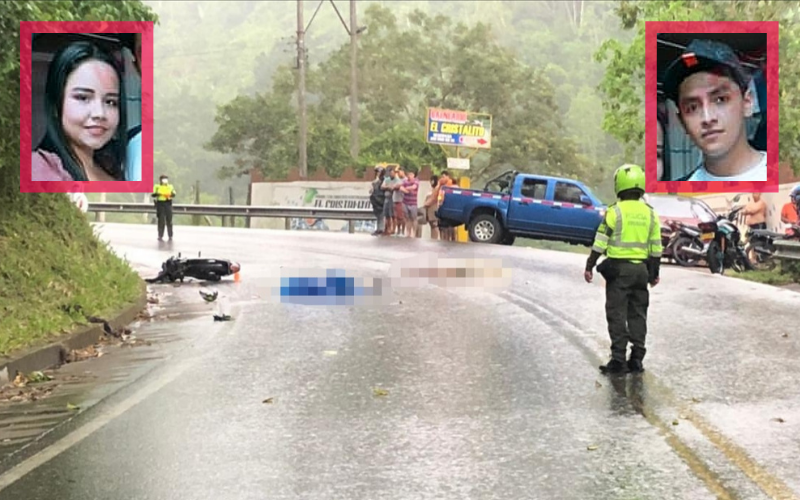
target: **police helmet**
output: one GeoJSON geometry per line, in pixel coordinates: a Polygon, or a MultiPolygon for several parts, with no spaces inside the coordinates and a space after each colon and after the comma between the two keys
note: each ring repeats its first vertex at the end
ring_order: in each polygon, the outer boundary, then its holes
{"type": "Polygon", "coordinates": [[[614,176],[614,185],[615,193],[618,197],[621,192],[633,189],[637,189],[644,192],[645,188],[645,173],[642,167],[634,164],[625,164],[616,169],[614,176]]]}

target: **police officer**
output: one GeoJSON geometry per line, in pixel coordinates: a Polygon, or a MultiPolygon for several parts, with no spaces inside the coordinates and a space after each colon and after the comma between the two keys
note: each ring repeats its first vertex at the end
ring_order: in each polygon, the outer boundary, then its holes
{"type": "Polygon", "coordinates": [[[647,314],[649,303],[648,284],[655,287],[659,282],[659,271],[662,248],[659,218],[655,210],[644,201],[645,174],[641,166],[625,164],[616,170],[614,176],[614,186],[618,201],[610,206],[597,231],[591,253],[587,261],[584,275],[586,282],[592,282],[593,270],[600,255],[605,254],[606,258],[597,268],[606,281],[606,315],[611,343],[611,360],[599,369],[604,373],[640,372],[644,370],[642,362],[646,352],[647,314]],[[632,344],[630,359],[626,360],[628,341],[632,344]]]}
{"type": "Polygon", "coordinates": [[[172,214],[172,200],[176,194],[174,187],[170,184],[167,175],[160,175],[160,183],[155,185],[153,189],[152,197],[155,201],[158,221],[158,240],[163,240],[164,230],[166,226],[170,241],[173,237],[172,214]]]}

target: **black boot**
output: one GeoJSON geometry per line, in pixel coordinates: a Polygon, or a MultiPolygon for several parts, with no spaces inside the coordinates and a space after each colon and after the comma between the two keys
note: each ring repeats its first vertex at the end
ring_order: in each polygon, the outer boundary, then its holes
{"type": "Polygon", "coordinates": [[[628,360],[627,365],[628,370],[633,373],[639,373],[644,372],[644,368],[641,360],[636,358],[632,358],[628,360]]]}
{"type": "Polygon", "coordinates": [[[601,365],[599,368],[602,373],[607,374],[614,374],[625,373],[626,369],[626,365],[622,362],[615,359],[613,359],[605,365],[601,365]]]}

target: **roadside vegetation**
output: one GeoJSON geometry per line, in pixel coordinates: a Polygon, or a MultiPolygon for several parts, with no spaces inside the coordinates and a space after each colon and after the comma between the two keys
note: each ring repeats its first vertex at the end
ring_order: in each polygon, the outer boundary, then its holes
{"type": "Polygon", "coordinates": [[[136,299],[141,289],[141,279],[127,264],[96,238],[84,215],[62,194],[36,194],[4,193],[0,201],[4,221],[0,229],[0,302],[2,306],[0,317],[0,354],[7,355],[11,352],[45,342],[86,322],[84,315],[76,307],[86,314],[101,317],[110,314],[136,299]]]}
{"type": "Polygon", "coordinates": [[[785,286],[800,283],[800,265],[796,264],[780,264],[775,269],[769,270],[759,270],[742,273],[736,273],[731,270],[731,276],[747,280],[775,286],[785,286]]]}
{"type": "Polygon", "coordinates": [[[122,20],[155,20],[154,15],[140,1],[66,2],[0,1],[0,78],[6,90],[0,94],[0,355],[4,356],[48,341],[86,322],[84,315],[74,309],[80,305],[83,313],[103,317],[135,300],[140,290],[141,279],[127,264],[96,238],[87,219],[64,194],[36,194],[19,192],[19,97],[20,93],[19,42],[19,21],[122,20]]]}

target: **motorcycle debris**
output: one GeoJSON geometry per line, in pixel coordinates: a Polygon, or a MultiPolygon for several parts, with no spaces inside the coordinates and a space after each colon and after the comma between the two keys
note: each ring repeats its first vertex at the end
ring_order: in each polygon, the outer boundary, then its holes
{"type": "Polygon", "coordinates": [[[216,315],[216,313],[213,317],[215,322],[216,321],[231,321],[232,319],[233,318],[229,315],[216,315]]]}

